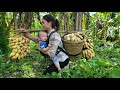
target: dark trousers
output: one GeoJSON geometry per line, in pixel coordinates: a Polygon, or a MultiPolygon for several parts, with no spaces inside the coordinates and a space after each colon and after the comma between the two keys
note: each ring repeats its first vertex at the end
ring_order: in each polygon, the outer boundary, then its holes
{"type": "MultiPolygon", "coordinates": [[[[43,74],[46,75],[47,73],[52,74],[50,73],[54,72],[58,73],[58,71],[54,63],[52,64],[47,68],[43,74]]],[[[63,68],[67,65],[68,65],[69,61],[69,58],[67,59],[63,62],[58,63],[60,64],[60,68],[62,69],[63,68]]]]}

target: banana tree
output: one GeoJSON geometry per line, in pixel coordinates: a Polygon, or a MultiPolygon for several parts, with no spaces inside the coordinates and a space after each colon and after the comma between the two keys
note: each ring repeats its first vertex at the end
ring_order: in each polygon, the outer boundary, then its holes
{"type": "Polygon", "coordinates": [[[74,31],[82,31],[82,24],[83,12],[74,12],[73,15],[73,23],[74,31]]]}
{"type": "Polygon", "coordinates": [[[105,39],[107,35],[108,25],[109,27],[109,21],[111,17],[110,18],[111,12],[96,12],[95,14],[91,16],[90,20],[91,24],[90,22],[91,26],[90,24],[91,30],[94,30],[94,37],[96,37],[97,36],[99,38],[98,36],[101,35],[100,36],[101,41],[104,37],[105,39]],[[98,34],[99,34],[99,35],[98,35],[98,34]]]}
{"type": "Polygon", "coordinates": [[[103,24],[102,31],[100,39],[102,40],[104,37],[106,40],[108,27],[109,26],[108,22],[111,17],[110,18],[111,12],[99,12],[98,15],[99,13],[103,21],[103,24]]]}
{"type": "Polygon", "coordinates": [[[8,36],[5,34],[7,34],[6,30],[7,26],[5,18],[5,16],[4,12],[0,12],[0,50],[1,50],[3,54],[7,54],[7,48],[8,50],[7,44],[8,46],[8,40],[6,36],[8,36]]]}

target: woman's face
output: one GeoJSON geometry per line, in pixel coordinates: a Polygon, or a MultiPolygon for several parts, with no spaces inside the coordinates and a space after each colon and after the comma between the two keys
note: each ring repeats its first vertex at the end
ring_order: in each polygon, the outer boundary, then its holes
{"type": "Polygon", "coordinates": [[[43,19],[42,22],[43,30],[49,30],[51,27],[51,22],[47,22],[47,21],[43,19]]]}

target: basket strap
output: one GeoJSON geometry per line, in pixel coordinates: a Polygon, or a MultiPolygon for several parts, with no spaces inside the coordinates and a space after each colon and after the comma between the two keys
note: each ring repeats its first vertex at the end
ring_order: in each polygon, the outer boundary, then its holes
{"type": "Polygon", "coordinates": [[[69,55],[64,49],[59,46],[58,47],[59,50],[57,50],[56,55],[61,51],[65,53],[67,55],[69,55]]]}
{"type": "Polygon", "coordinates": [[[58,50],[59,49],[56,53],[56,55],[61,51],[65,53],[66,55],[71,56],[77,56],[81,54],[81,52],[77,54],[73,55],[67,53],[65,50],[58,46],[58,50]]]}
{"type": "Polygon", "coordinates": [[[49,40],[51,35],[56,32],[58,31],[55,30],[53,31],[52,31],[48,37],[48,39],[46,40],[47,46],[49,44],[49,40]]]}

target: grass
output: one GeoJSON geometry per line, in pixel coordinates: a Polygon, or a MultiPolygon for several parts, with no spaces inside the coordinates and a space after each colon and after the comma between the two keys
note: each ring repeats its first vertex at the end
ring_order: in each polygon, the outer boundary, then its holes
{"type": "Polygon", "coordinates": [[[119,69],[120,71],[120,49],[118,46],[114,48],[113,46],[113,48],[102,46],[101,47],[101,43],[94,43],[94,45],[95,57],[91,58],[92,59],[87,60],[83,58],[78,58],[75,61],[73,57],[70,61],[70,69],[65,69],[67,68],[62,69],[60,73],[52,73],[52,75],[47,74],[46,76],[42,75],[42,74],[46,68],[51,62],[52,61],[46,60],[44,59],[39,52],[39,51],[36,50],[37,48],[34,43],[30,43],[32,54],[24,58],[19,61],[10,61],[9,58],[5,57],[3,56],[5,55],[0,54],[0,78],[119,78],[120,76],[119,69]]]}

